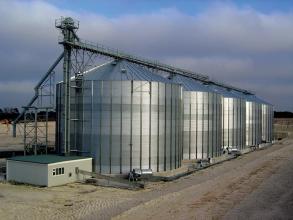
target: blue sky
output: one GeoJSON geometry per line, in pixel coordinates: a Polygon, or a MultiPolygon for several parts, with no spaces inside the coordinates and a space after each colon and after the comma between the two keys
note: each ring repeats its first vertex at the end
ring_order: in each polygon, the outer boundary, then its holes
{"type": "Polygon", "coordinates": [[[82,1],[78,0],[73,1],[71,0],[53,0],[47,1],[52,3],[58,7],[75,11],[85,12],[89,12],[101,14],[107,17],[115,17],[123,15],[132,14],[136,14],[147,13],[159,10],[163,8],[175,8],[184,13],[191,15],[202,12],[212,5],[221,4],[226,4],[235,5],[239,7],[246,8],[253,8],[264,13],[292,11],[293,5],[292,0],[221,0],[153,0],[86,0],[82,1]]]}
{"type": "MultiPolygon", "coordinates": [[[[54,25],[55,20],[61,16],[71,16],[80,21],[80,28],[77,33],[80,38],[96,42],[137,55],[208,75],[212,79],[253,91],[260,97],[273,104],[276,110],[293,110],[293,0],[274,0],[197,1],[151,0],[145,1],[123,0],[119,1],[107,0],[90,0],[84,1],[70,0],[0,0],[0,64],[1,68],[0,93],[0,108],[8,106],[15,107],[25,106],[33,94],[33,88],[38,81],[62,51],[62,47],[58,43],[59,34],[54,25]]],[[[62,65],[56,69],[57,75],[62,76],[62,65]]]]}

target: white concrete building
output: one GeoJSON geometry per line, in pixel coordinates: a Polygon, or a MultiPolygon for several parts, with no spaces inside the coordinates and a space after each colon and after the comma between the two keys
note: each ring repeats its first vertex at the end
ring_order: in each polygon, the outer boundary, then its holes
{"type": "Polygon", "coordinates": [[[14,157],[7,159],[6,165],[7,173],[7,180],[12,181],[29,184],[43,186],[56,186],[74,182],[79,180],[83,180],[84,176],[76,171],[81,170],[92,172],[92,158],[88,158],[77,156],[69,156],[45,155],[37,155],[35,156],[22,156],[14,157]]]}

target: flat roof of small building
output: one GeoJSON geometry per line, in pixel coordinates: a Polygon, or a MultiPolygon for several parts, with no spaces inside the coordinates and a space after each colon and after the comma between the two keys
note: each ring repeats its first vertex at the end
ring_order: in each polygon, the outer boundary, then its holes
{"type": "Polygon", "coordinates": [[[91,159],[90,157],[74,156],[68,156],[50,155],[32,155],[28,156],[19,156],[8,158],[6,159],[9,160],[25,162],[38,163],[42,164],[46,164],[57,163],[67,161],[85,159],[91,159]]]}

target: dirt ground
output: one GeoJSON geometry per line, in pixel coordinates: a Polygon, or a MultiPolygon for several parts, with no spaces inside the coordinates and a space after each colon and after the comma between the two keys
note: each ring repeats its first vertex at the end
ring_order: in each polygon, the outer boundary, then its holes
{"type": "Polygon", "coordinates": [[[246,154],[236,159],[225,162],[200,171],[172,182],[163,183],[163,182],[149,184],[145,190],[133,191],[111,188],[107,188],[79,183],[71,184],[65,186],[48,188],[41,188],[24,185],[13,185],[9,183],[0,183],[0,219],[112,219],[220,219],[293,219],[293,139],[286,139],[281,142],[265,149],[246,154]]]}
{"type": "MultiPolygon", "coordinates": [[[[0,151],[17,150],[23,150],[23,125],[24,124],[21,123],[17,124],[16,134],[16,137],[12,137],[12,125],[7,126],[3,124],[0,124],[0,151]]],[[[55,122],[49,122],[48,125],[48,137],[49,145],[54,145],[55,133],[55,122]]],[[[43,126],[45,124],[43,123],[39,123],[39,126],[43,126]]]]}

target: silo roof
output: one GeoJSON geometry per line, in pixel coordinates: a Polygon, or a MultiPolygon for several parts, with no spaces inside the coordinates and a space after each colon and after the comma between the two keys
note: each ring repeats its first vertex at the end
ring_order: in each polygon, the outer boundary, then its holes
{"type": "Polygon", "coordinates": [[[172,83],[171,81],[165,78],[164,77],[152,72],[149,70],[136,64],[131,63],[126,61],[127,60],[120,60],[116,61],[113,61],[99,66],[88,71],[84,74],[83,75],[85,80],[93,80],[116,81],[126,81],[130,80],[139,81],[153,81],[165,83],[172,83]]]}
{"type": "Polygon", "coordinates": [[[257,102],[261,102],[260,103],[268,105],[273,106],[272,104],[267,102],[268,101],[265,101],[257,96],[255,96],[255,99],[259,101],[257,102]]]}
{"type": "Polygon", "coordinates": [[[233,90],[231,92],[236,95],[243,99],[248,99],[246,98],[250,95],[245,94],[245,93],[233,90]]]}
{"type": "Polygon", "coordinates": [[[231,91],[233,90],[229,90],[226,88],[218,86],[212,84],[212,85],[209,86],[213,91],[218,93],[222,95],[224,96],[222,97],[235,98],[242,98],[241,96],[236,94],[231,91]]]}
{"type": "Polygon", "coordinates": [[[245,95],[245,97],[246,101],[258,103],[263,103],[263,101],[255,96],[256,95],[245,95]]]}
{"type": "Polygon", "coordinates": [[[179,75],[176,75],[172,77],[172,80],[174,83],[181,84],[184,90],[187,91],[196,91],[209,92],[213,92],[213,90],[209,88],[209,87],[202,84],[201,82],[197,81],[194,79],[187,77],[179,75]]]}
{"type": "Polygon", "coordinates": [[[248,101],[255,102],[272,106],[273,105],[267,102],[255,95],[251,95],[240,92],[233,90],[226,89],[226,88],[215,85],[210,85],[210,89],[211,88],[216,92],[220,93],[221,94],[225,97],[236,98],[240,98],[244,99],[248,101]]]}
{"type": "Polygon", "coordinates": [[[239,92],[235,91],[234,93],[238,93],[242,95],[244,99],[245,99],[250,102],[254,102],[262,104],[271,105],[271,104],[263,100],[257,96],[256,95],[246,94],[239,92]]]}

